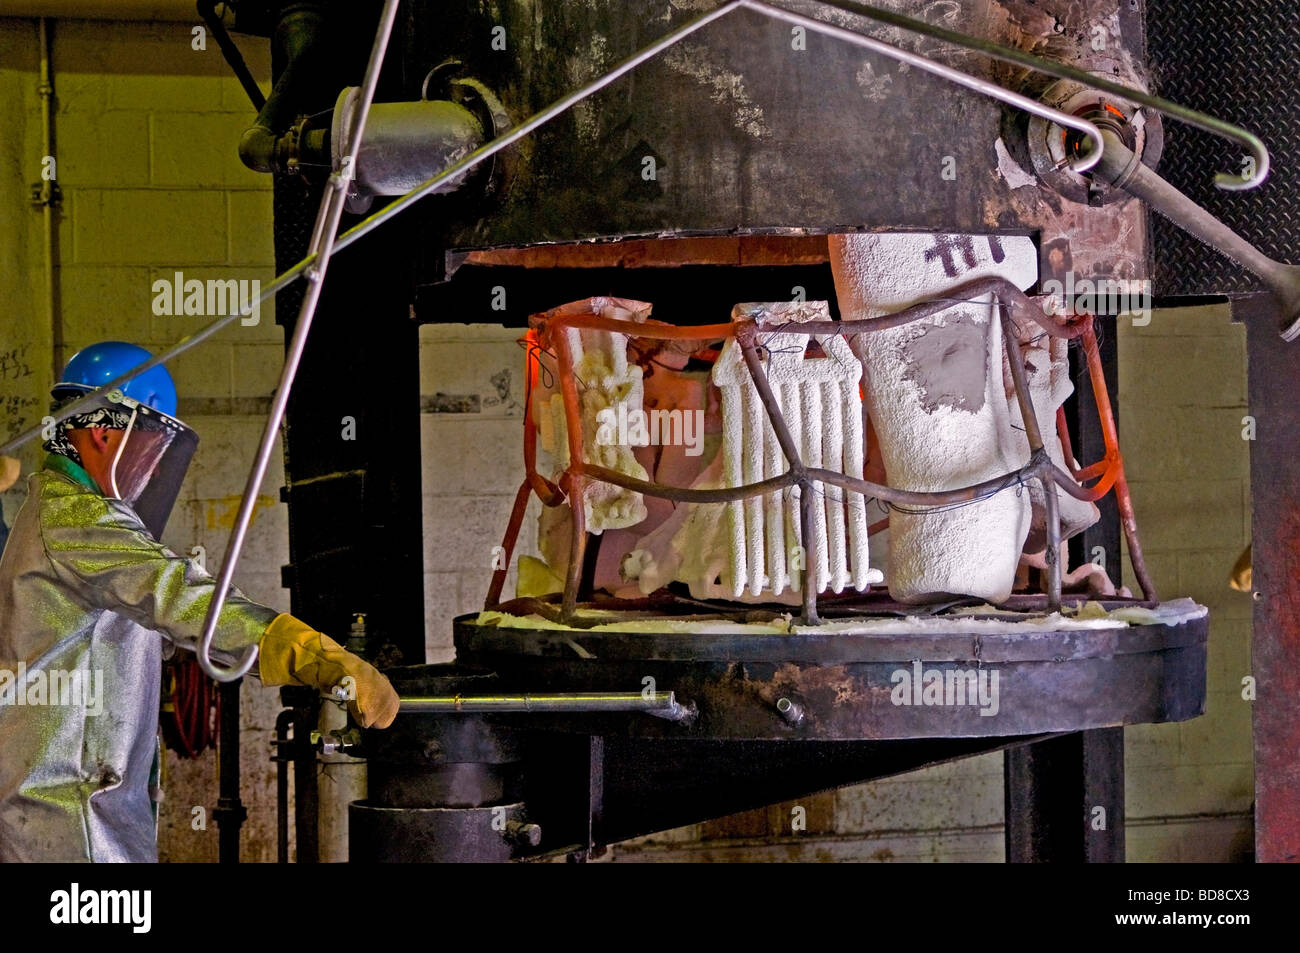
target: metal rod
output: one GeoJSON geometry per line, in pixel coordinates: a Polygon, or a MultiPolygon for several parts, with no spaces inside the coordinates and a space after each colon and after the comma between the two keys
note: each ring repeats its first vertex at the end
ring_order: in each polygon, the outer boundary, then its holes
{"type": "Polygon", "coordinates": [[[226,668],[216,665],[211,658],[211,644],[255,508],[257,496],[279,436],[279,430],[318,303],[352,174],[352,162],[361,144],[366,120],[377,83],[400,0],[385,0],[350,129],[346,135],[341,167],[331,175],[317,218],[311,248],[317,262],[308,273],[309,281],[259,448],[253,463],[227,545],[196,651],[197,661],[206,675],[220,682],[228,682],[243,676],[256,662],[257,646],[250,646],[233,666],[226,668]]]}
{"type": "Polygon", "coordinates": [[[802,475],[804,467],[800,454],[783,416],[779,403],[772,390],[755,343],[755,325],[750,321],[737,326],[736,337],[741,353],[775,433],[776,438],[789,465],[796,478],[802,475]]]}
{"type": "MultiPolygon", "coordinates": [[[[942,296],[924,301],[895,312],[871,318],[836,321],[812,321],[795,324],[782,324],[776,329],[781,333],[812,335],[842,335],[873,332],[899,327],[950,308],[957,302],[970,301],[992,293],[1016,316],[1031,319],[1051,336],[1071,340],[1082,333],[1085,321],[1066,321],[1042,310],[1033,299],[1003,276],[987,276],[969,281],[947,290],[942,296]]],[[[556,316],[552,319],[533,320],[541,332],[560,327],[604,331],[653,340],[709,340],[734,336],[742,322],[685,326],[638,324],[594,314],[556,316]]]]}
{"type": "Polygon", "coordinates": [[[621,62],[608,72],[572,93],[561,98],[512,129],[477,149],[350,229],[340,240],[340,248],[361,237],[401,211],[437,190],[446,183],[518,141],[686,37],[738,8],[744,0],[731,1],[676,28],[621,62]]]}
{"type": "Polygon", "coordinates": [[[822,622],[819,617],[817,601],[818,589],[818,577],[817,568],[820,558],[816,537],[814,532],[815,514],[814,507],[821,504],[810,480],[804,479],[799,482],[800,502],[800,527],[802,538],[804,565],[802,572],[801,603],[804,623],[808,625],[818,625],[822,622]]]}
{"type": "Polygon", "coordinates": [[[580,473],[565,474],[571,513],[571,542],[560,616],[567,622],[575,615],[585,562],[588,538],[583,485],[584,481],[580,473]]]}
{"type": "MultiPolygon", "coordinates": [[[[814,481],[832,484],[862,495],[901,505],[918,506],[949,506],[973,501],[1034,477],[1033,467],[1026,466],[1006,474],[960,488],[941,491],[912,491],[878,484],[836,471],[822,468],[805,468],[805,476],[814,481]]],[[[693,503],[725,503],[779,491],[798,484],[798,476],[790,471],[757,483],[707,490],[666,486],[635,478],[604,467],[585,465],[579,470],[585,476],[660,498],[693,503]]],[[[1070,479],[1063,471],[1059,471],[1064,479],[1070,479]]]]}
{"type": "Polygon", "coordinates": [[[655,691],[646,693],[638,691],[622,693],[509,694],[473,696],[403,696],[401,700],[401,714],[440,714],[506,712],[643,712],[674,721],[687,721],[694,717],[694,707],[677,702],[674,692],[655,691]]]}
{"type": "MultiPolygon", "coordinates": [[[[519,532],[532,491],[529,481],[525,477],[517,491],[509,520],[507,524],[507,530],[502,542],[502,565],[494,570],[485,602],[485,609],[489,609],[500,603],[501,595],[513,555],[519,532]]],[[[524,405],[531,406],[531,402],[524,405]]]]}
{"type": "Polygon", "coordinates": [[[1062,567],[1060,563],[1061,529],[1059,510],[1059,501],[1056,484],[1050,472],[1040,469],[1038,477],[1044,496],[1044,502],[1046,537],[1045,558],[1048,569],[1047,578],[1048,608],[1055,611],[1061,608],[1062,577],[1062,567]]]}
{"type": "MultiPolygon", "coordinates": [[[[618,471],[591,464],[584,464],[579,470],[583,474],[594,479],[650,495],[679,502],[702,503],[720,503],[731,502],[785,489],[797,484],[797,475],[790,471],[763,481],[734,487],[725,487],[714,489],[700,489],[666,486],[629,476],[618,471]]],[[[885,491],[891,488],[882,487],[885,491]]]]}
{"type": "Polygon", "coordinates": [[[1254,176],[1244,178],[1236,174],[1220,173],[1215,176],[1214,185],[1223,190],[1246,190],[1262,184],[1270,171],[1269,151],[1259,138],[1245,129],[1140,90],[1131,88],[1068,64],[1044,59],[1025,52],[927,23],[894,12],[844,0],[821,0],[822,5],[945,41],[1005,62],[1014,63],[1057,78],[1072,80],[1094,89],[1099,89],[1125,100],[1138,103],[1170,117],[1243,145],[1255,159],[1254,176]]]}
{"type": "Polygon", "coordinates": [[[1055,466],[1047,455],[1033,402],[1018,338],[1012,322],[1004,315],[999,303],[994,316],[1001,326],[1009,365],[1030,451],[1029,464],[1042,489],[1044,500],[1046,538],[1047,592],[1049,610],[1058,610],[1061,605],[1062,576],[1060,562],[1060,534],[1059,501],[1056,494],[1055,466]]]}
{"type": "Polygon", "coordinates": [[[1137,530],[1136,520],[1125,475],[1122,469],[1115,483],[1116,500],[1129,551],[1130,562],[1134,570],[1136,579],[1145,599],[1158,602],[1158,593],[1146,566],[1137,530]]]}
{"type": "Polygon", "coordinates": [[[816,569],[820,556],[814,531],[815,506],[820,504],[812,481],[805,478],[805,467],[776,397],[772,390],[755,344],[756,324],[751,321],[742,323],[736,330],[736,338],[746,365],[789,466],[788,473],[796,480],[800,494],[800,527],[804,566],[801,573],[801,599],[803,620],[806,625],[820,625],[817,606],[817,591],[818,581],[816,569]]]}
{"type": "MultiPolygon", "coordinates": [[[[43,174],[40,188],[39,201],[42,207],[43,238],[44,303],[46,311],[46,325],[51,330],[53,381],[59,381],[64,367],[65,342],[63,322],[56,306],[54,207],[59,200],[56,168],[52,177],[43,174]]],[[[50,21],[43,16],[38,22],[38,31],[40,64],[37,92],[41,102],[43,157],[54,158],[54,88],[51,64],[51,46],[50,21]]]]}
{"type": "Polygon", "coordinates": [[[561,478],[560,486],[568,502],[571,516],[571,541],[560,617],[567,622],[573,618],[576,609],[585,561],[587,538],[585,503],[585,482],[581,473],[585,455],[579,394],[568,335],[562,330],[555,337],[554,344],[559,373],[566,424],[569,466],[561,478]]]}
{"type": "MultiPolygon", "coordinates": [[[[55,421],[61,421],[89,407],[111,391],[120,387],[140,374],[169,361],[210,338],[235,320],[251,315],[253,309],[272,298],[276,293],[291,284],[309,268],[316,258],[312,255],[299,262],[265,286],[257,296],[238,310],[216,319],[203,328],[179,340],[176,344],[114,378],[94,391],[64,406],[49,416],[55,421]]],[[[0,446],[0,453],[7,454],[40,435],[48,423],[43,421],[0,446]]]]}
{"type": "MultiPolygon", "coordinates": [[[[903,62],[999,101],[1084,134],[1091,140],[1093,148],[1103,148],[1100,130],[1087,120],[1061,112],[1038,101],[1008,90],[997,84],[971,75],[849,29],[812,18],[760,0],[741,0],[743,6],[759,13],[824,34],[903,62]]],[[[1085,172],[1096,164],[1100,156],[1085,155],[1071,161],[1070,168],[1079,173],[1085,172]]],[[[917,32],[927,32],[915,26],[905,26],[917,32]]]]}
{"type": "Polygon", "coordinates": [[[1160,214],[1207,245],[1262,278],[1279,301],[1282,309],[1282,337],[1288,342],[1300,337],[1300,268],[1270,258],[1224,223],[1186,196],[1148,167],[1109,130],[1105,130],[1106,151],[1094,174],[1107,183],[1137,197],[1160,214]]]}
{"type": "Polygon", "coordinates": [[[221,17],[217,15],[216,8],[219,0],[198,0],[197,8],[209,31],[216,40],[223,56],[251,101],[254,109],[260,112],[265,105],[266,99],[249,70],[237,46],[230,36],[221,17]]]}
{"type": "Polygon", "coordinates": [[[289,863],[288,809],[289,787],[288,775],[289,751],[289,733],[293,724],[294,714],[290,708],[280,711],[275,723],[275,739],[274,743],[276,770],[277,863],[289,863]]]}

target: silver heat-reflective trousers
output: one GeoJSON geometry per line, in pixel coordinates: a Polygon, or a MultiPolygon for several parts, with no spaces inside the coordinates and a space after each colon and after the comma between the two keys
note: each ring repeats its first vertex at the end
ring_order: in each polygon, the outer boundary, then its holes
{"type": "MultiPolygon", "coordinates": [[[[156,541],[129,507],[49,468],[30,476],[28,500],[19,511],[0,562],[0,861],[152,862],[158,858],[149,784],[157,736],[163,636],[186,648],[197,643],[216,582],[205,572],[156,541]],[[25,682],[14,684],[25,669],[25,682]]],[[[228,664],[248,645],[256,644],[278,611],[251,602],[232,589],[221,614],[212,648],[228,664]]]]}

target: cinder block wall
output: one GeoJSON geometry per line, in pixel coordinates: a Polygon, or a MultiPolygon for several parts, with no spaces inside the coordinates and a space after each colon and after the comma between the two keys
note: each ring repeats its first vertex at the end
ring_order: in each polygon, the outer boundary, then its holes
{"type": "Polygon", "coordinates": [[[1243,438],[1243,419],[1247,414],[1245,327],[1231,323],[1227,306],[1157,311],[1145,327],[1122,322],[1119,339],[1121,443],[1149,569],[1161,597],[1186,595],[1209,607],[1211,618],[1206,715],[1178,725],[1137,726],[1126,732],[1128,852],[1132,860],[1212,861],[1244,859],[1252,850],[1253,766],[1251,740],[1251,702],[1242,698],[1242,679],[1250,674],[1251,597],[1228,587],[1231,568],[1250,539],[1249,442],[1243,438]]]}
{"type": "MultiPolygon", "coordinates": [[[[154,315],[152,281],[183,271],[185,279],[272,279],[271,181],[242,167],[235,146],[255,111],[209,37],[206,50],[193,50],[189,25],[56,21],[52,27],[57,179],[62,195],[56,234],[57,309],[66,346],[59,363],[87,344],[104,339],[128,340],[157,351],[210,321],[211,317],[154,315]]],[[[54,332],[45,316],[41,212],[28,202],[28,185],[39,181],[43,148],[38,83],[39,49],[36,20],[0,19],[0,132],[6,145],[0,152],[0,297],[7,311],[0,321],[0,353],[14,352],[30,373],[0,375],[0,431],[8,436],[36,424],[48,406],[54,332]]],[[[282,334],[268,305],[256,326],[235,325],[169,365],[180,394],[179,415],[200,433],[201,445],[163,540],[183,554],[203,546],[210,570],[220,562],[283,358],[282,334]]],[[[211,753],[196,763],[166,756],[166,797],[160,812],[160,855],[172,861],[216,860],[216,760],[211,753]],[[196,806],[206,812],[206,830],[197,829],[196,806]]],[[[243,794],[250,813],[242,841],[246,860],[274,860],[274,774],[268,742],[278,707],[277,692],[247,678],[243,695],[241,741],[243,794]]],[[[263,487],[261,502],[235,581],[249,596],[281,610],[288,608],[288,593],[279,586],[279,567],[288,560],[286,508],[277,502],[283,474],[278,454],[263,487]]],[[[266,42],[241,43],[253,74],[269,89],[269,52],[266,42]]],[[[24,495],[24,480],[1,500],[10,523],[24,495]]],[[[35,444],[20,455],[27,474],[44,455],[35,444]]]]}
{"type": "MultiPolygon", "coordinates": [[[[524,414],[524,351],[517,342],[524,332],[490,325],[425,325],[420,330],[421,437],[423,469],[424,578],[427,662],[445,662],[454,659],[451,618],[482,608],[493,570],[494,547],[500,545],[523,473],[522,442],[524,414]]],[[[538,504],[533,500],[521,531],[517,552],[535,553],[538,504]]],[[[512,566],[504,593],[513,595],[517,573],[512,566]]]]}

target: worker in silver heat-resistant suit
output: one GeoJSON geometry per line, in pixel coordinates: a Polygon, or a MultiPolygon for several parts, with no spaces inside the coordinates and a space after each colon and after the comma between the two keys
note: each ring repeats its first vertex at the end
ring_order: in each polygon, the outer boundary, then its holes
{"type": "MultiPolygon", "coordinates": [[[[165,369],[157,366],[57,425],[43,470],[33,474],[0,561],[0,861],[156,861],[156,827],[149,783],[156,754],[163,637],[190,649],[198,642],[216,583],[209,574],[157,542],[198,439],[175,416],[175,390],[165,369]]],[[[373,667],[293,617],[250,601],[232,588],[220,614],[212,646],[214,658],[231,664],[250,646],[259,646],[257,671],[264,685],[301,684],[328,692],[343,684],[353,716],[364,726],[387,727],[396,716],[400,702],[388,680],[373,667]]],[[[149,357],[142,348],[107,341],[75,355],[54,391],[56,406],[96,389],[149,357]]]]}

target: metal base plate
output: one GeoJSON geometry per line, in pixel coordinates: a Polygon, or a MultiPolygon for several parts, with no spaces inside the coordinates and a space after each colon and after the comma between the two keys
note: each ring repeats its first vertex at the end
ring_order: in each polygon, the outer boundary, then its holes
{"type": "Polygon", "coordinates": [[[474,614],[453,622],[459,663],[492,668],[501,691],[675,691],[680,702],[696,704],[700,717],[687,726],[638,715],[522,716],[529,727],[645,738],[873,740],[1031,735],[1130,724],[1187,720],[1204,712],[1208,615],[1175,624],[1143,624],[1091,629],[989,631],[977,621],[942,632],[920,631],[907,634],[853,633],[800,629],[788,634],[731,632],[635,631],[508,627],[480,623],[474,614]]]}

